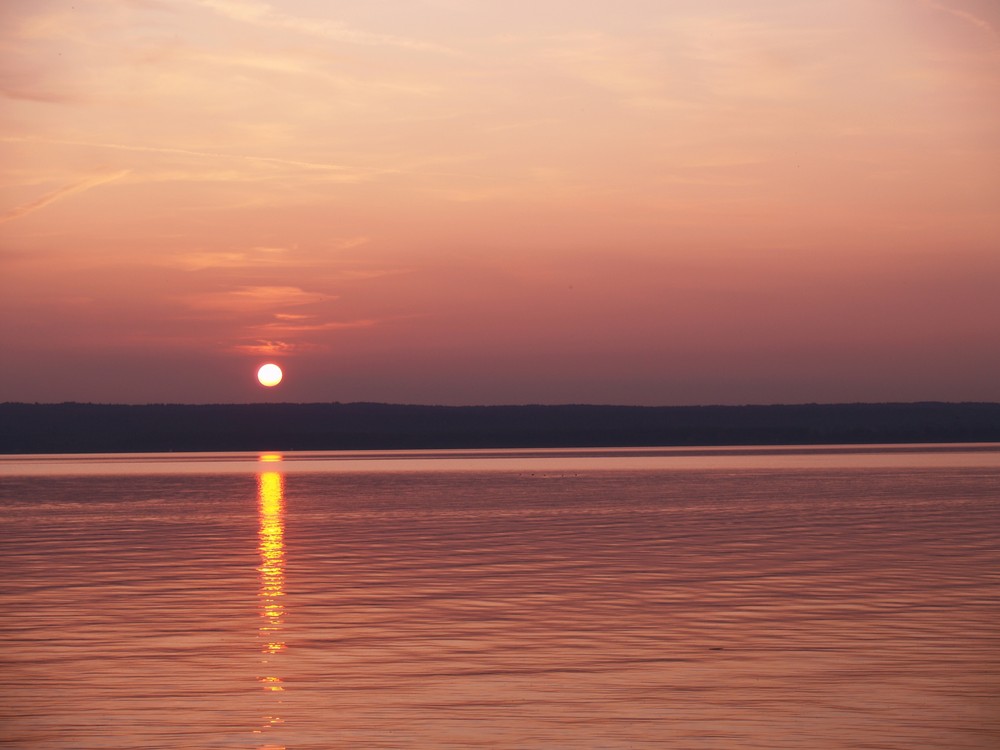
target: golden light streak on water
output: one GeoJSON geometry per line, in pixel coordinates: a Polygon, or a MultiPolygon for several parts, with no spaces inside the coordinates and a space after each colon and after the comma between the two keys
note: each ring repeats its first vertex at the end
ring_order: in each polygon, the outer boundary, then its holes
{"type": "MultiPolygon", "coordinates": [[[[273,693],[282,693],[284,689],[282,677],[276,674],[274,657],[286,648],[282,635],[284,621],[285,571],[284,528],[284,476],[278,471],[263,471],[258,474],[258,548],[261,562],[259,568],[259,604],[261,619],[258,632],[261,643],[261,674],[257,677],[263,690],[273,693]]],[[[260,733],[283,723],[282,717],[276,715],[263,716],[260,733]]],[[[282,457],[277,454],[265,454],[259,457],[261,462],[272,463],[281,461],[282,457]]],[[[280,695],[275,709],[280,709],[281,702],[280,695]]]]}

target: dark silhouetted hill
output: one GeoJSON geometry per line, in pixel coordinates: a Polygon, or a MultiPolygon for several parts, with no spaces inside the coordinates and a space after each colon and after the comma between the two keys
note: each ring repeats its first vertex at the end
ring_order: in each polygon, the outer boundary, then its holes
{"type": "Polygon", "coordinates": [[[356,403],[185,405],[24,404],[0,403],[0,453],[40,453],[386,449],[821,444],[961,442],[1000,442],[1000,403],[927,403],[736,406],[652,407],[573,405],[483,406],[427,406],[356,403]]]}

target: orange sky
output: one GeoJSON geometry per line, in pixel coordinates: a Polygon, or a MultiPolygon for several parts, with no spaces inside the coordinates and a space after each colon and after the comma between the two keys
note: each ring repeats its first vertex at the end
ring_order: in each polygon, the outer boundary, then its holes
{"type": "Polygon", "coordinates": [[[316,0],[8,0],[0,5],[0,401],[205,402],[364,400],[421,403],[752,403],[830,401],[1000,400],[1000,6],[993,0],[673,0],[536,0],[421,0],[335,3],[316,0]],[[285,367],[285,382],[268,393],[255,384],[256,367],[270,359],[285,367]]]}

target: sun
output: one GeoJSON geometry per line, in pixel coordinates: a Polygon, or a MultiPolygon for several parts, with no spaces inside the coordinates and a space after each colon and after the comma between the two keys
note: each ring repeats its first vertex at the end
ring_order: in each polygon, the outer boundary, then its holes
{"type": "Polygon", "coordinates": [[[272,387],[277,385],[281,382],[283,375],[281,368],[277,365],[272,363],[261,365],[257,372],[257,378],[261,385],[268,387],[272,387]]]}

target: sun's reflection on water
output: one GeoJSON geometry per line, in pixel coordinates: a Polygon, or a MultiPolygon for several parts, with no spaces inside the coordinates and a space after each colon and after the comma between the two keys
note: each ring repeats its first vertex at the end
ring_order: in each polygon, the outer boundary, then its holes
{"type": "MultiPolygon", "coordinates": [[[[258,549],[260,554],[259,579],[259,604],[261,620],[258,630],[261,654],[261,671],[257,678],[265,691],[278,694],[274,714],[263,717],[263,724],[258,733],[281,724],[283,720],[278,713],[282,702],[280,695],[284,690],[283,678],[277,674],[275,656],[287,648],[282,636],[285,611],[284,604],[285,586],[284,511],[284,475],[279,471],[259,471],[258,478],[258,549]]],[[[259,460],[263,463],[273,463],[282,461],[281,454],[263,454],[259,460]]]]}

